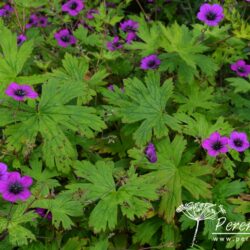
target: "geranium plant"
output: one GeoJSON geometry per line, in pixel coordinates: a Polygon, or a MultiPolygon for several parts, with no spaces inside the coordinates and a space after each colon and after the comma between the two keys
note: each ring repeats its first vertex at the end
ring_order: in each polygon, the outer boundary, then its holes
{"type": "Polygon", "coordinates": [[[229,226],[223,227],[221,216],[229,223],[249,224],[250,154],[249,150],[250,72],[250,27],[249,22],[250,2],[246,0],[205,1],[159,0],[109,0],[105,1],[69,0],[9,0],[0,2],[0,217],[0,249],[112,250],[183,249],[250,249],[248,229],[236,227],[229,232],[229,226]]]}

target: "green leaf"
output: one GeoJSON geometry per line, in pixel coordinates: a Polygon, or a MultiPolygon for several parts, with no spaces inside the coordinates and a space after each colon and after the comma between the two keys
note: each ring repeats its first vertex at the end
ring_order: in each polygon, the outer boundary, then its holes
{"type": "Polygon", "coordinates": [[[143,217],[148,211],[153,209],[151,201],[158,199],[157,188],[159,188],[159,184],[152,182],[155,180],[150,177],[151,176],[145,175],[138,177],[133,168],[128,171],[128,177],[125,183],[117,190],[112,174],[113,172],[113,163],[109,162],[99,161],[94,165],[88,162],[84,161],[76,165],[76,174],[81,177],[87,180],[88,182],[77,183],[66,186],[70,189],[75,191],[80,189],[85,193],[86,203],[92,203],[100,199],[92,211],[89,218],[89,225],[93,228],[96,233],[107,229],[111,230],[115,229],[117,223],[118,205],[121,207],[122,214],[132,220],[136,217],[143,217]]]}
{"type": "Polygon", "coordinates": [[[250,91],[250,85],[249,81],[246,80],[242,78],[238,77],[236,78],[228,78],[226,79],[230,84],[232,86],[235,88],[234,91],[236,93],[246,93],[250,91]]]}
{"type": "Polygon", "coordinates": [[[119,188],[117,195],[119,202],[121,206],[121,210],[124,215],[131,220],[135,220],[135,216],[139,217],[143,217],[146,213],[152,209],[152,204],[149,202],[152,201],[157,200],[159,195],[156,192],[157,188],[160,188],[160,185],[157,183],[153,183],[152,179],[145,175],[138,177],[134,172],[133,167],[130,170],[130,175],[128,180],[125,185],[119,188]]]}
{"type": "Polygon", "coordinates": [[[161,37],[159,26],[157,23],[152,23],[149,27],[149,25],[148,21],[147,23],[143,17],[139,21],[139,27],[137,32],[137,36],[144,42],[140,42],[134,41],[125,48],[135,50],[141,50],[141,54],[145,56],[154,53],[160,46],[159,41],[161,37]]]}
{"type": "Polygon", "coordinates": [[[72,237],[74,238],[69,238],[67,242],[62,248],[62,250],[72,250],[72,249],[76,250],[80,250],[85,249],[82,247],[86,246],[86,242],[87,243],[85,239],[81,239],[78,237],[72,237]]]}
{"type": "Polygon", "coordinates": [[[149,174],[152,178],[166,189],[166,191],[163,195],[160,204],[159,209],[159,213],[168,223],[172,222],[176,209],[182,202],[182,197],[183,189],[186,189],[195,199],[204,198],[210,198],[211,194],[210,190],[211,186],[202,179],[203,176],[208,175],[212,173],[213,169],[209,167],[201,166],[198,162],[194,164],[190,164],[189,162],[186,162],[185,148],[187,141],[182,137],[184,136],[176,135],[172,142],[167,138],[162,139],[159,143],[156,144],[158,161],[154,165],[154,171],[149,174]]]}
{"type": "Polygon", "coordinates": [[[35,8],[43,6],[47,4],[48,2],[48,0],[35,0],[31,1],[27,0],[14,0],[15,3],[20,6],[27,8],[35,8]]]}
{"type": "Polygon", "coordinates": [[[14,246],[18,246],[27,245],[30,241],[31,240],[35,240],[35,235],[29,230],[23,226],[27,223],[34,221],[34,220],[38,215],[32,211],[27,212],[26,209],[27,209],[27,205],[23,204],[21,205],[16,205],[12,214],[9,221],[5,218],[0,217],[0,232],[3,232],[6,228],[8,231],[9,242],[14,246]]]}
{"type": "Polygon", "coordinates": [[[133,242],[142,244],[142,245],[147,243],[153,245],[155,244],[153,242],[152,244],[152,239],[154,236],[156,234],[163,224],[163,221],[160,219],[156,217],[149,219],[146,221],[136,226],[135,230],[135,234],[133,237],[133,242]]]}
{"type": "Polygon", "coordinates": [[[185,87],[185,92],[183,91],[177,93],[174,98],[176,102],[180,104],[180,106],[178,110],[180,112],[186,112],[189,114],[191,114],[200,109],[211,110],[219,106],[215,103],[213,94],[214,90],[212,87],[202,88],[201,89],[197,83],[193,83],[192,85],[188,85],[186,89],[185,87]]]}
{"type": "Polygon", "coordinates": [[[76,37],[81,44],[89,46],[94,46],[101,47],[102,45],[102,40],[100,36],[100,35],[92,33],[93,34],[89,34],[88,35],[89,31],[81,26],[77,29],[77,30],[73,32],[74,36],[76,37]]]}
{"type": "Polygon", "coordinates": [[[110,193],[110,194],[106,196],[101,200],[98,203],[92,211],[89,218],[89,226],[94,228],[94,232],[97,233],[101,231],[105,231],[107,228],[111,230],[115,229],[116,223],[117,225],[118,204],[116,193],[110,193]]]}
{"type": "Polygon", "coordinates": [[[145,79],[145,84],[138,79],[137,78],[125,80],[125,93],[122,95],[120,90],[115,92],[107,91],[103,93],[108,99],[110,103],[118,107],[118,113],[124,123],[134,124],[132,123],[140,122],[140,126],[135,132],[133,136],[137,145],[143,145],[150,141],[153,134],[158,138],[160,138],[168,134],[168,127],[178,131],[180,128],[177,120],[166,111],[166,107],[168,100],[171,96],[173,91],[173,84],[171,78],[165,81],[161,87],[160,84],[160,75],[150,71],[145,79]]]}
{"type": "Polygon", "coordinates": [[[106,238],[101,236],[98,240],[93,243],[89,248],[89,250],[108,250],[109,243],[108,240],[107,236],[106,238]]]}
{"type": "Polygon", "coordinates": [[[77,176],[82,177],[89,181],[89,183],[83,183],[82,182],[81,187],[87,190],[86,197],[88,199],[95,200],[108,194],[115,191],[115,183],[113,177],[113,172],[114,166],[113,162],[109,162],[99,161],[94,165],[92,164],[88,161],[83,161],[79,162],[79,161],[75,164],[74,168],[77,170],[75,172],[77,176]]]}
{"type": "Polygon", "coordinates": [[[58,229],[61,225],[65,230],[71,229],[74,224],[70,217],[75,217],[82,216],[83,211],[82,208],[82,204],[78,201],[72,199],[72,197],[64,195],[65,194],[58,194],[55,199],[42,199],[35,201],[32,205],[32,207],[36,208],[37,207],[47,209],[52,213],[52,224],[58,229]]]}
{"type": "Polygon", "coordinates": [[[2,125],[10,124],[5,131],[7,138],[8,145],[15,148],[16,150],[26,152],[28,148],[30,153],[30,145],[33,145],[39,132],[42,136],[42,142],[40,146],[44,161],[45,161],[48,167],[52,168],[57,167],[59,171],[68,172],[74,160],[76,160],[76,149],[69,139],[66,132],[67,130],[79,133],[83,136],[89,137],[93,137],[96,131],[101,131],[105,126],[104,122],[96,114],[96,110],[91,107],[86,107],[66,104],[76,98],[81,94],[82,87],[77,84],[72,84],[70,90],[67,83],[63,84],[57,82],[51,81],[48,84],[44,84],[41,99],[37,109],[35,107],[31,107],[24,103],[20,104],[13,102],[8,102],[0,108],[0,113],[3,113],[2,125]]]}
{"type": "MultiPolygon", "coordinates": [[[[27,41],[20,46],[17,46],[17,38],[15,33],[4,27],[1,30],[0,45],[2,49],[3,54],[4,55],[0,57],[0,78],[1,82],[8,83],[15,80],[15,77],[21,72],[23,68],[25,63],[30,56],[32,52],[33,48],[33,41],[31,40],[27,41]]],[[[6,86],[5,84],[4,87],[6,86]]]]}
{"type": "Polygon", "coordinates": [[[46,169],[42,170],[42,162],[37,159],[34,159],[30,161],[29,168],[27,166],[26,168],[22,167],[22,169],[26,175],[30,176],[36,180],[35,186],[32,187],[32,192],[36,194],[37,194],[36,197],[41,196],[47,196],[49,193],[51,189],[55,188],[60,186],[59,182],[55,179],[51,179],[59,174],[56,172],[58,171],[46,169]]]}
{"type": "Polygon", "coordinates": [[[187,26],[174,23],[173,25],[166,27],[160,24],[160,28],[162,32],[163,36],[161,43],[161,47],[169,54],[168,57],[173,57],[175,61],[171,64],[174,69],[177,69],[181,81],[188,82],[193,79],[194,75],[198,74],[197,67],[199,67],[203,73],[204,73],[208,76],[213,76],[218,69],[217,65],[215,64],[214,60],[202,54],[204,52],[208,50],[208,48],[200,43],[196,34],[189,30],[187,26]],[[185,71],[187,75],[185,79],[185,71]]]}
{"type": "Polygon", "coordinates": [[[90,101],[100,90],[100,86],[107,84],[104,80],[108,75],[106,70],[100,70],[91,76],[90,77],[88,73],[89,69],[89,65],[88,60],[86,57],[77,58],[67,53],[62,61],[63,67],[56,70],[52,73],[52,78],[54,81],[64,83],[68,85],[68,87],[73,85],[75,86],[79,85],[78,96],[81,103],[86,103],[90,101]]]}
{"type": "Polygon", "coordinates": [[[192,194],[195,199],[199,199],[200,197],[207,198],[211,198],[211,192],[208,190],[212,187],[210,185],[198,177],[205,175],[211,174],[212,172],[212,168],[196,165],[190,165],[192,166],[188,166],[182,167],[180,169],[180,174],[182,185],[185,189],[186,189],[192,194]]]}
{"type": "Polygon", "coordinates": [[[213,197],[217,204],[223,205],[227,212],[227,218],[232,221],[244,221],[244,216],[238,213],[236,214],[234,210],[237,206],[232,204],[229,204],[227,200],[229,197],[238,195],[245,192],[247,187],[246,183],[242,181],[238,180],[237,180],[230,182],[230,179],[224,179],[217,183],[217,184],[213,189],[213,197]]]}
{"type": "Polygon", "coordinates": [[[207,120],[207,118],[205,115],[198,113],[193,113],[192,116],[187,115],[183,113],[178,113],[175,115],[178,120],[182,122],[182,129],[184,134],[190,135],[194,137],[199,137],[203,139],[207,138],[210,134],[216,131],[220,132],[222,134],[230,134],[232,130],[232,128],[230,124],[224,120],[224,117],[219,117],[214,124],[207,120]]]}

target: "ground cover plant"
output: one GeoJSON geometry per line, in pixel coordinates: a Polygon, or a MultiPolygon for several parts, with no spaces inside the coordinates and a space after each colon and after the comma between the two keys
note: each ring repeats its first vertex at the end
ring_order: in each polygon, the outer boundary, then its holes
{"type": "Polygon", "coordinates": [[[249,142],[250,102],[250,1],[242,0],[208,1],[156,0],[84,0],[11,0],[0,2],[0,249],[38,250],[42,249],[55,250],[87,249],[94,250],[198,249],[203,250],[250,249],[248,238],[250,234],[249,212],[250,160],[249,142]]]}

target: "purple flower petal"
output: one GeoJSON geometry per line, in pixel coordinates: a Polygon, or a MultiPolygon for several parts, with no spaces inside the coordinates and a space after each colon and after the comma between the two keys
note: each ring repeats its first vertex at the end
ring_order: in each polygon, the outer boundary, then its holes
{"type": "Polygon", "coordinates": [[[111,51],[114,51],[122,48],[123,47],[120,41],[118,36],[115,36],[112,41],[108,42],[107,43],[107,49],[111,51]]]}
{"type": "Polygon", "coordinates": [[[54,36],[57,41],[59,46],[63,47],[67,47],[76,43],[77,40],[76,39],[70,32],[68,29],[65,29],[58,31],[54,36]]]}
{"type": "Polygon", "coordinates": [[[62,11],[67,12],[69,15],[74,16],[78,15],[81,10],[85,8],[83,1],[79,0],[70,0],[68,1],[64,4],[62,6],[62,11]]]}
{"type": "Polygon", "coordinates": [[[222,6],[221,6],[217,4],[209,4],[205,3],[200,6],[200,9],[198,13],[197,14],[197,18],[205,23],[209,26],[217,26],[219,22],[221,22],[222,21],[224,17],[223,10],[222,6]]]}
{"type": "Polygon", "coordinates": [[[236,72],[238,76],[244,77],[248,77],[248,76],[250,73],[250,65],[246,64],[247,63],[243,60],[238,60],[236,63],[232,64],[231,65],[231,70],[235,71],[236,72]]]}
{"type": "Polygon", "coordinates": [[[157,161],[157,157],[155,147],[153,143],[149,143],[147,147],[145,149],[145,153],[147,158],[151,163],[155,163],[157,161]]]}
{"type": "Polygon", "coordinates": [[[21,179],[21,182],[24,187],[28,187],[32,185],[33,181],[31,177],[27,176],[23,176],[21,179]]]}
{"type": "Polygon", "coordinates": [[[38,97],[38,94],[28,85],[20,85],[14,82],[12,82],[7,88],[5,92],[5,94],[9,96],[18,101],[23,101],[27,98],[29,98],[34,99],[38,97]]]}
{"type": "Polygon", "coordinates": [[[0,192],[2,195],[3,199],[4,199],[11,202],[15,202],[18,200],[22,200],[24,201],[29,198],[31,194],[28,188],[32,183],[32,181],[31,177],[27,176],[21,177],[19,173],[17,172],[12,172],[8,173],[7,178],[1,181],[0,182],[0,192]]]}
{"type": "Polygon", "coordinates": [[[161,62],[159,58],[158,59],[157,55],[153,54],[151,55],[150,55],[146,57],[142,58],[140,67],[142,68],[140,69],[146,70],[153,69],[157,69],[159,66],[161,62]]]}
{"type": "Polygon", "coordinates": [[[228,142],[228,138],[226,137],[221,137],[221,135],[217,132],[215,132],[211,134],[209,138],[204,139],[202,142],[202,147],[207,150],[208,155],[215,157],[219,154],[228,152],[228,147],[227,149],[228,142]]]}
{"type": "Polygon", "coordinates": [[[123,31],[127,33],[130,32],[136,32],[138,28],[138,23],[132,20],[127,20],[123,22],[120,25],[120,29],[123,31]]]}
{"type": "Polygon", "coordinates": [[[233,131],[230,136],[228,143],[230,147],[231,148],[239,152],[242,152],[249,148],[249,142],[247,136],[244,132],[241,132],[233,131]]]}

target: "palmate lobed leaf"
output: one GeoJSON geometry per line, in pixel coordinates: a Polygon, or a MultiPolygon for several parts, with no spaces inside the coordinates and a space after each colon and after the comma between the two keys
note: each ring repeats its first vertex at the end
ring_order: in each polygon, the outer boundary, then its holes
{"type": "Polygon", "coordinates": [[[245,182],[238,180],[236,180],[232,181],[228,178],[221,180],[214,186],[212,191],[213,195],[213,198],[216,203],[223,205],[227,212],[227,218],[232,221],[244,221],[245,219],[243,215],[239,213],[235,214],[235,209],[237,209],[237,206],[233,203],[234,204],[230,204],[228,201],[230,197],[240,195],[241,193],[245,193],[247,189],[247,186],[245,182]]]}
{"type": "Polygon", "coordinates": [[[90,75],[89,68],[89,59],[86,57],[82,57],[78,58],[73,56],[70,54],[66,53],[63,61],[62,62],[63,68],[56,69],[51,75],[51,81],[65,83],[67,87],[72,86],[70,85],[78,86],[79,89],[77,95],[78,99],[78,103],[87,103],[96,95],[99,90],[100,92],[100,86],[107,84],[104,79],[109,75],[105,69],[101,69],[97,71],[92,75],[90,75]]]}
{"type": "Polygon", "coordinates": [[[154,53],[160,47],[160,43],[159,42],[162,38],[159,27],[158,23],[154,23],[150,25],[142,18],[139,21],[139,26],[138,30],[137,35],[143,42],[139,42],[135,41],[132,43],[126,46],[127,49],[132,50],[138,50],[142,51],[140,53],[145,56],[154,53]]]}
{"type": "Polygon", "coordinates": [[[81,44],[89,46],[98,46],[98,47],[102,45],[102,44],[100,37],[100,33],[99,35],[95,34],[89,34],[89,31],[83,27],[81,26],[79,26],[74,32],[75,37],[78,39],[81,44]]]}
{"type": "Polygon", "coordinates": [[[236,93],[246,93],[250,91],[250,82],[242,78],[236,77],[238,78],[233,77],[235,78],[228,78],[226,79],[230,84],[232,86],[235,88],[234,91],[236,93]]]}
{"type": "Polygon", "coordinates": [[[211,87],[206,87],[200,88],[198,84],[197,83],[193,83],[190,87],[190,84],[184,91],[180,93],[180,92],[177,93],[174,98],[176,102],[180,104],[180,106],[178,110],[178,112],[186,112],[189,114],[191,114],[200,109],[206,109],[211,110],[217,107],[218,106],[214,101],[214,95],[213,97],[214,89],[211,87]]]}
{"type": "Polygon", "coordinates": [[[81,202],[80,201],[74,200],[68,195],[60,194],[55,197],[55,199],[39,199],[35,201],[32,205],[33,208],[43,208],[49,210],[52,214],[52,221],[53,225],[57,228],[59,228],[62,226],[65,230],[71,229],[74,224],[71,218],[72,217],[77,217],[82,216],[83,211],[81,202]]]}
{"type": "Polygon", "coordinates": [[[36,239],[34,234],[29,230],[25,227],[23,225],[30,222],[34,221],[38,216],[34,211],[27,211],[27,204],[19,204],[14,207],[14,210],[8,222],[8,219],[0,217],[0,230],[1,234],[4,230],[8,229],[8,239],[10,243],[14,246],[28,245],[29,242],[36,239]]]}
{"type": "Polygon", "coordinates": [[[15,77],[21,72],[24,65],[28,58],[30,57],[33,50],[34,45],[32,40],[30,40],[26,42],[19,47],[17,46],[17,42],[16,35],[13,33],[8,29],[4,27],[1,30],[0,46],[1,46],[3,53],[4,58],[0,58],[1,71],[0,72],[0,79],[6,77],[15,77]],[[8,75],[11,74],[13,75],[8,75]]]}
{"type": "Polygon", "coordinates": [[[85,179],[89,181],[88,183],[83,183],[82,182],[81,187],[87,190],[86,197],[87,195],[87,199],[98,199],[101,197],[103,197],[109,193],[113,192],[116,190],[116,186],[113,178],[113,174],[114,166],[113,162],[109,162],[99,161],[94,165],[92,164],[88,161],[83,161],[79,162],[79,160],[74,166],[76,175],[85,179]]]}
{"type": "Polygon", "coordinates": [[[165,81],[161,87],[160,84],[160,74],[150,71],[145,79],[145,84],[136,78],[132,79],[128,79],[124,81],[125,85],[125,93],[123,94],[115,92],[116,93],[104,92],[111,104],[118,106],[118,113],[122,118],[122,122],[132,124],[137,122],[141,122],[139,128],[135,132],[133,136],[137,145],[143,145],[147,142],[150,141],[153,134],[158,138],[160,138],[168,134],[168,127],[174,130],[179,130],[180,128],[177,120],[166,111],[167,100],[170,98],[173,92],[173,84],[171,78],[165,81]],[[118,98],[121,99],[118,103],[118,98]]]}
{"type": "Polygon", "coordinates": [[[220,116],[213,124],[207,119],[205,115],[198,113],[193,113],[192,116],[182,113],[178,113],[177,112],[176,117],[182,124],[182,130],[184,134],[190,135],[194,137],[198,137],[204,139],[209,136],[209,135],[215,131],[221,132],[223,134],[229,134],[232,130],[232,126],[226,121],[225,121],[224,117],[220,116]]]}
{"type": "Polygon", "coordinates": [[[80,190],[84,191],[87,203],[92,203],[97,202],[89,217],[89,226],[97,233],[101,231],[111,230],[115,229],[117,224],[118,208],[119,206],[123,215],[132,220],[136,217],[143,217],[149,210],[153,209],[151,201],[158,199],[159,195],[156,190],[161,186],[157,183],[154,183],[152,177],[145,175],[138,177],[133,168],[128,171],[128,177],[124,184],[119,189],[114,181],[113,172],[113,168],[114,166],[112,162],[99,161],[94,165],[86,161],[82,162],[78,162],[75,167],[77,175],[84,178],[87,182],[78,183],[66,186],[74,191],[80,190]]]}
{"type": "Polygon", "coordinates": [[[194,76],[198,76],[198,67],[205,74],[208,76],[213,76],[218,69],[218,67],[215,62],[212,58],[202,54],[208,50],[208,47],[207,47],[199,41],[199,35],[203,34],[191,31],[184,25],[180,25],[175,22],[173,25],[166,27],[161,24],[159,25],[162,32],[162,36],[161,47],[169,54],[163,54],[161,57],[163,60],[161,67],[162,71],[168,69],[171,73],[173,70],[177,70],[179,80],[183,82],[189,82],[194,80],[194,76]]]}
{"type": "Polygon", "coordinates": [[[107,195],[103,198],[103,199],[99,201],[92,211],[89,218],[89,226],[94,229],[94,232],[99,233],[97,232],[105,231],[107,228],[111,230],[114,230],[117,224],[118,207],[117,194],[115,193],[111,193],[107,195]]]}
{"type": "MultiPolygon", "coordinates": [[[[181,135],[176,135],[174,139],[171,142],[168,137],[163,139],[158,143],[156,144],[158,161],[150,166],[144,168],[154,170],[148,174],[154,181],[163,186],[166,190],[161,199],[159,207],[159,213],[168,223],[172,222],[177,208],[182,202],[184,189],[190,193],[194,199],[205,198],[211,198],[211,185],[204,181],[202,177],[211,174],[213,170],[212,167],[207,166],[203,166],[198,162],[191,164],[186,161],[185,151],[187,142],[181,135]]],[[[137,165],[137,161],[135,161],[134,165],[137,165]]]]}
{"type": "MultiPolygon", "coordinates": [[[[96,131],[101,131],[105,126],[104,122],[96,114],[96,110],[91,107],[86,107],[70,105],[64,105],[81,94],[81,87],[77,84],[71,86],[70,90],[68,89],[67,84],[62,84],[60,85],[50,81],[48,84],[44,84],[41,99],[37,109],[32,108],[26,104],[23,104],[15,110],[4,115],[3,124],[9,124],[16,123],[16,124],[8,126],[5,132],[9,146],[19,151],[23,149],[23,153],[30,145],[34,144],[38,134],[41,134],[43,140],[41,146],[44,161],[45,161],[48,167],[52,168],[57,167],[59,171],[68,172],[72,163],[77,158],[75,146],[70,141],[65,132],[69,130],[80,133],[85,136],[89,137],[93,137],[96,131]]],[[[10,108],[11,102],[0,109],[3,113],[10,108]]]]}
{"type": "MultiPolygon", "coordinates": [[[[164,223],[160,218],[154,217],[138,225],[136,225],[135,229],[135,233],[133,237],[133,241],[136,242],[138,242],[142,244],[148,243],[149,244],[155,241],[153,239],[155,235],[164,223]]],[[[154,245],[156,244],[151,244],[154,245]]]]}

